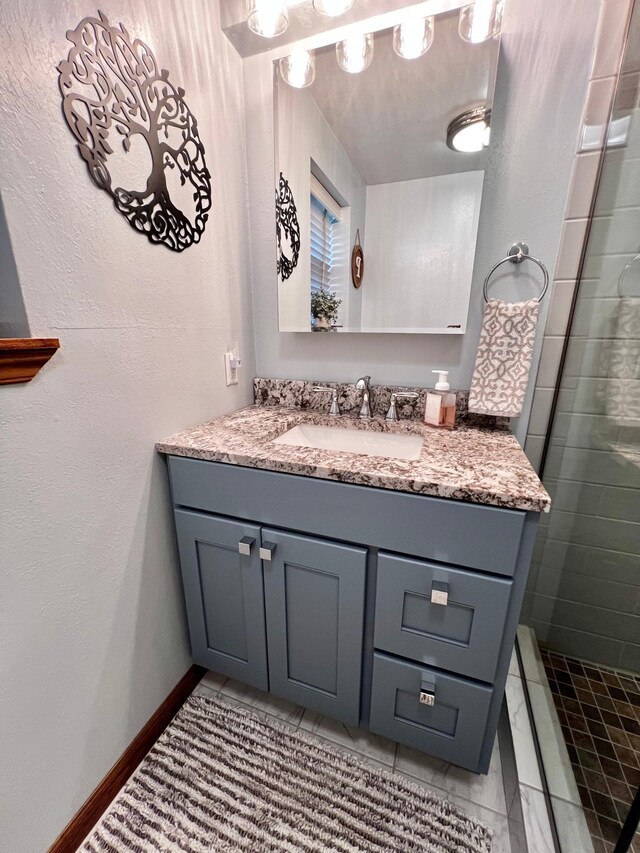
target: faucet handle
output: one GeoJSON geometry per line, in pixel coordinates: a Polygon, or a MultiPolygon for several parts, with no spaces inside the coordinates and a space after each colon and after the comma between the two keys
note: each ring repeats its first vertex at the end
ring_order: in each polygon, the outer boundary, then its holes
{"type": "Polygon", "coordinates": [[[417,399],[420,395],[416,392],[392,392],[389,409],[384,420],[394,422],[399,420],[396,403],[397,399],[417,399]]]}
{"type": "Polygon", "coordinates": [[[340,414],[338,399],[338,389],[326,386],[312,386],[312,390],[316,392],[325,392],[333,394],[329,412],[329,416],[339,416],[340,414]]]}

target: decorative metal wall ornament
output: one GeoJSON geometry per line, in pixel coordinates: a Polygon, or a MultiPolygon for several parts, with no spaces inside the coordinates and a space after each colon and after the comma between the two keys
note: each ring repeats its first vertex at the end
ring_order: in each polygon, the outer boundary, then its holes
{"type": "Polygon", "coordinates": [[[357,289],[362,285],[364,274],[364,255],[360,240],[360,232],[357,228],[354,246],[352,251],[351,260],[351,273],[353,286],[357,289]]]}
{"type": "Polygon", "coordinates": [[[87,17],[65,35],[73,46],[58,67],[63,112],[67,123],[78,143],[79,152],[97,186],[111,195],[118,210],[136,230],[146,235],[150,241],[179,252],[198,242],[205,228],[211,204],[211,179],[205,161],[205,150],[198,134],[197,122],[184,100],[185,91],[168,80],[168,70],[160,69],[151,49],[138,39],[132,40],[123,25],[112,26],[101,11],[98,18],[87,17]],[[141,190],[113,186],[111,173],[116,165],[119,173],[136,137],[143,139],[148,147],[149,173],[134,180],[141,190]],[[180,206],[171,197],[170,184],[180,191],[180,206]]]}
{"type": "Polygon", "coordinates": [[[284,282],[290,277],[298,263],[300,248],[300,230],[294,198],[289,184],[280,171],[279,187],[276,191],[276,229],[278,257],[277,262],[277,272],[284,282]],[[291,257],[286,254],[283,248],[283,239],[287,241],[290,247],[291,257]]]}

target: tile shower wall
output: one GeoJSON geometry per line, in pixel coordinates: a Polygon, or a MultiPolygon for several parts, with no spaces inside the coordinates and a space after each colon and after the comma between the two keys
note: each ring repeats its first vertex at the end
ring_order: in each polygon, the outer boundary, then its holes
{"type": "Polygon", "coordinates": [[[616,78],[620,69],[628,17],[633,0],[603,0],[600,12],[596,47],[582,123],[570,183],[562,235],[552,286],[550,290],[550,299],[525,444],[525,451],[535,469],[539,470],[552,404],[554,389],[558,380],[563,343],[566,335],[580,261],[603,148],[604,135],[614,98],[616,78]]]}
{"type": "MultiPolygon", "coordinates": [[[[610,401],[612,390],[610,357],[624,309],[617,291],[619,273],[640,248],[640,194],[632,176],[640,171],[640,113],[638,103],[640,62],[634,56],[626,56],[613,109],[613,120],[630,115],[629,133],[623,146],[612,144],[605,153],[585,262],[560,388],[544,480],[554,502],[552,513],[541,522],[522,619],[534,628],[540,643],[572,656],[640,672],[640,469],[637,461],[640,425],[631,418],[612,414],[610,401]]],[[[542,442],[558,366],[561,337],[549,336],[545,341],[530,431],[540,434],[528,437],[527,448],[532,457],[540,451],[531,441],[542,442]]],[[[554,298],[559,300],[549,322],[557,333],[568,318],[568,302],[574,283],[569,279],[555,283],[554,298]]],[[[572,246],[579,241],[585,219],[567,219],[565,234],[572,246]]],[[[571,214],[588,212],[584,189],[575,189],[568,209],[571,214]]],[[[576,177],[593,173],[592,153],[580,153],[576,160],[576,177]]],[[[637,294],[640,284],[637,268],[629,272],[627,286],[637,294]]],[[[610,3],[608,10],[623,13],[622,2],[610,3]]],[[[629,41],[640,48],[640,32],[634,31],[629,41]]],[[[605,32],[620,21],[615,17],[606,22],[605,32]]],[[[638,344],[628,340],[631,356],[638,344]]],[[[595,67],[607,70],[603,59],[595,67]]],[[[566,275],[573,269],[567,261],[566,275]]],[[[577,263],[577,252],[569,263],[577,263]]]]}

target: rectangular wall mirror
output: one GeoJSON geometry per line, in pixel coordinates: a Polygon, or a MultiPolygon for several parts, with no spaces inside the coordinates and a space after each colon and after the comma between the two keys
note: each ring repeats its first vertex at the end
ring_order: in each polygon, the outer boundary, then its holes
{"type": "Polygon", "coordinates": [[[456,8],[425,18],[424,4],[385,17],[383,28],[366,31],[366,22],[346,28],[339,39],[304,52],[304,44],[292,45],[290,55],[274,61],[277,266],[279,329],[284,332],[349,332],[465,334],[486,162],[489,153],[491,112],[499,50],[499,16],[495,16],[495,3],[487,3],[494,16],[482,22],[479,17],[482,3],[476,3],[476,21],[466,19],[464,9],[456,8]],[[352,250],[360,244],[362,256],[352,250]]]}

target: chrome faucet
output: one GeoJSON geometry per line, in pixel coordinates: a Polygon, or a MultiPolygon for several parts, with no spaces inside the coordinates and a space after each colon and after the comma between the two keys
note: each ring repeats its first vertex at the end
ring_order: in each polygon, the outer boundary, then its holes
{"type": "Polygon", "coordinates": [[[333,417],[340,415],[338,396],[338,389],[324,386],[313,386],[312,389],[315,392],[326,392],[332,395],[329,415],[333,417]]]}
{"type": "Polygon", "coordinates": [[[359,418],[368,420],[371,419],[371,412],[370,401],[371,393],[370,384],[371,376],[364,376],[357,380],[355,385],[356,389],[363,392],[362,405],[359,414],[359,418]]]}
{"type": "Polygon", "coordinates": [[[395,422],[399,420],[396,403],[397,399],[417,399],[419,395],[415,392],[393,392],[391,395],[391,399],[389,409],[384,420],[391,422],[395,422]]]}

